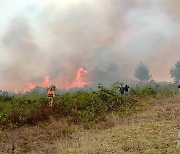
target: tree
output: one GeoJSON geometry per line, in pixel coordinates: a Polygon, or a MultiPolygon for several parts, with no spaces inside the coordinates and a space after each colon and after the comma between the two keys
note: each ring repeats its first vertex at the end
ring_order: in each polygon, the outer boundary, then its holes
{"type": "Polygon", "coordinates": [[[142,62],[140,62],[137,67],[135,71],[135,74],[134,74],[136,78],[140,80],[142,82],[143,81],[147,81],[151,79],[151,75],[149,75],[149,70],[147,66],[142,62]]]}
{"type": "Polygon", "coordinates": [[[174,68],[173,66],[170,71],[171,77],[172,78],[174,78],[174,82],[177,83],[179,83],[180,81],[180,61],[176,61],[178,62],[176,63],[174,68]]]}

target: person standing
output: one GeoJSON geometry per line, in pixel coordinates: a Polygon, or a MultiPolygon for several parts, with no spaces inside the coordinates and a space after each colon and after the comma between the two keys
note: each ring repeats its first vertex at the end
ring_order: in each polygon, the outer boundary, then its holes
{"type": "Polygon", "coordinates": [[[56,89],[55,85],[52,86],[51,84],[51,87],[49,89],[48,94],[47,92],[49,100],[49,105],[52,106],[54,101],[55,95],[55,87],[56,89]]]}
{"type": "Polygon", "coordinates": [[[124,88],[125,94],[128,94],[129,90],[129,85],[127,83],[124,88]]]}
{"type": "Polygon", "coordinates": [[[124,95],[125,91],[125,88],[123,84],[121,84],[119,91],[121,95],[124,95]]]}

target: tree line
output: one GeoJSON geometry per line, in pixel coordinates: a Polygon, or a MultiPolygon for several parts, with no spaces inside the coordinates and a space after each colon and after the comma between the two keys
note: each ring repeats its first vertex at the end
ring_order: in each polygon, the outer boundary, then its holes
{"type": "MultiPolygon", "coordinates": [[[[148,66],[142,62],[140,62],[136,68],[135,71],[134,76],[141,82],[145,81],[149,81],[152,77],[152,75],[150,75],[148,66]]],[[[174,67],[171,68],[170,71],[171,78],[173,78],[175,83],[179,83],[180,81],[180,61],[177,61],[174,67]]]]}

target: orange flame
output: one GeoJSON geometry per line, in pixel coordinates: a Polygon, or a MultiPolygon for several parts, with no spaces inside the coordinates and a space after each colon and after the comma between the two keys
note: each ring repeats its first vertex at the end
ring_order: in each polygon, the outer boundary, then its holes
{"type": "MultiPolygon", "coordinates": [[[[56,80],[54,84],[60,89],[64,89],[68,90],[68,89],[77,87],[78,88],[82,88],[86,86],[87,85],[91,84],[92,82],[87,79],[86,75],[89,73],[88,70],[84,69],[85,68],[80,67],[77,71],[75,76],[73,80],[64,79],[66,80],[64,80],[60,79],[62,80],[60,84],[58,85],[59,80],[56,80]]],[[[32,82],[29,82],[27,87],[22,89],[18,89],[17,86],[12,85],[8,85],[8,83],[4,88],[3,86],[2,90],[15,92],[16,94],[20,93],[24,93],[32,90],[36,88],[36,86],[40,86],[44,88],[49,86],[50,84],[50,78],[49,76],[45,76],[43,81],[42,84],[40,84],[36,83],[36,84],[32,82]],[[13,90],[9,90],[11,89],[6,87],[13,87],[13,90]]]]}
{"type": "Polygon", "coordinates": [[[42,86],[42,87],[46,87],[49,86],[49,76],[45,76],[44,79],[42,86]]]}
{"type": "Polygon", "coordinates": [[[82,68],[79,68],[76,74],[76,78],[73,82],[71,86],[72,87],[70,88],[75,87],[81,88],[86,86],[87,85],[91,84],[91,82],[86,79],[85,76],[85,75],[89,73],[87,70],[81,67],[82,68]]]}
{"type": "Polygon", "coordinates": [[[28,84],[28,88],[31,90],[35,88],[35,84],[31,82],[28,84]]]}
{"type": "Polygon", "coordinates": [[[34,89],[36,88],[34,87],[36,87],[34,83],[31,82],[29,83],[27,88],[25,88],[24,92],[30,91],[34,89]]]}

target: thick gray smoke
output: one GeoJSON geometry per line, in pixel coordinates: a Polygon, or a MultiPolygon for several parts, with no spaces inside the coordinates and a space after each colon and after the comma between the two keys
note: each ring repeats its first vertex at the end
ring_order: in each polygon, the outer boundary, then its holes
{"type": "Polygon", "coordinates": [[[139,61],[143,61],[147,64],[154,79],[160,81],[165,80],[169,80],[169,70],[180,58],[180,47],[179,43],[180,35],[180,13],[179,9],[180,4],[175,0],[170,1],[166,0],[101,0],[85,0],[76,5],[72,5],[64,9],[60,9],[56,6],[52,4],[40,13],[30,22],[26,16],[16,16],[11,22],[4,33],[1,39],[1,50],[4,60],[0,61],[1,67],[0,86],[9,88],[22,89],[30,82],[41,85],[45,76],[50,76],[51,83],[56,85],[60,88],[67,85],[72,82],[75,77],[78,67],[84,67],[90,72],[90,80],[100,82],[99,80],[110,83],[118,81],[122,81],[126,82],[134,79],[134,71],[139,61]]]}

